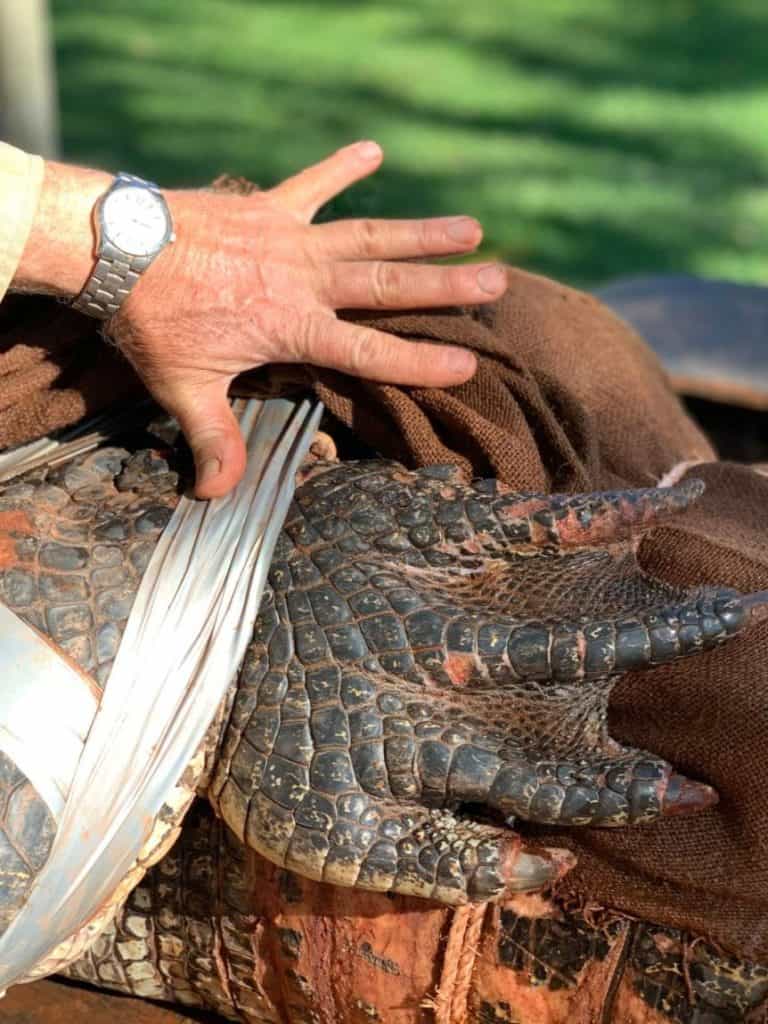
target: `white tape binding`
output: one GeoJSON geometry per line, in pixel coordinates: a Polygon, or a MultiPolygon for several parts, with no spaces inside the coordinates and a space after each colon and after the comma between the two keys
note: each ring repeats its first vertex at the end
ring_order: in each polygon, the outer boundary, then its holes
{"type": "Polygon", "coordinates": [[[74,775],[99,702],[97,687],[58,653],[52,645],[8,609],[0,606],[0,749],[10,757],[35,788],[57,822],[61,819],[74,775]]]}
{"type": "MultiPolygon", "coordinates": [[[[250,639],[274,545],[293,494],[295,474],[314,436],[322,410],[320,403],[276,401],[235,403],[249,453],[245,478],[229,497],[205,503],[182,499],[158,544],[141,583],[114,665],[61,812],[51,854],[32,887],[28,900],[0,939],[0,990],[22,979],[55,948],[79,930],[110,897],[132,867],[165,800],[191,760],[232,680],[250,639]]],[[[40,776],[29,766],[32,783],[40,776]]],[[[57,780],[63,794],[67,780],[57,780]]]]}

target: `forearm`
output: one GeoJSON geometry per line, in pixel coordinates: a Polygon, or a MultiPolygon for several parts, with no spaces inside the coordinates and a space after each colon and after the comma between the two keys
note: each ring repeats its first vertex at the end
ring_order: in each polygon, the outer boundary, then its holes
{"type": "Polygon", "coordinates": [[[111,176],[104,172],[48,161],[45,165],[44,176],[37,209],[27,241],[11,285],[12,290],[51,294],[71,299],[81,291],[93,268],[95,239],[93,218],[96,201],[110,186],[111,176]]]}

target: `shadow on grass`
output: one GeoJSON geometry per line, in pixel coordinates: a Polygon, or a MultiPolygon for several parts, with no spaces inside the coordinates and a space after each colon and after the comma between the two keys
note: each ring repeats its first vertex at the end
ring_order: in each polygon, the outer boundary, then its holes
{"type": "MultiPolygon", "coordinates": [[[[184,56],[183,41],[191,16],[186,5],[115,0],[110,15],[135,16],[143,32],[169,27],[178,34],[180,48],[139,57],[112,47],[102,31],[86,41],[80,36],[65,36],[58,47],[64,130],[71,157],[146,174],[168,184],[198,184],[224,171],[245,175],[266,186],[347,141],[393,126],[431,146],[454,140],[454,148],[438,168],[420,172],[413,161],[396,161],[333,203],[325,216],[420,216],[472,211],[485,222],[487,252],[539,271],[583,283],[643,270],[687,269],[698,250],[736,250],[730,215],[731,204],[766,180],[766,152],[715,119],[657,128],[648,122],[619,124],[596,117],[589,96],[597,103],[614,89],[650,90],[662,116],[666,102],[725,89],[746,91],[765,81],[768,54],[768,13],[747,2],[650,0],[631,17],[621,18],[621,4],[575,2],[568,19],[553,22],[553,32],[523,33],[511,18],[476,25],[468,18],[458,31],[443,8],[425,2],[407,33],[410,46],[451,46],[464,62],[500,62],[513,75],[565,89],[586,90],[586,102],[559,109],[556,100],[519,105],[509,113],[471,108],[440,93],[416,100],[398,81],[361,83],[327,71],[309,65],[285,76],[258,66],[226,65],[213,42],[206,58],[184,56]],[[545,189],[555,197],[563,187],[605,192],[599,209],[521,201],[522,190],[545,189]],[[628,177],[661,181],[675,201],[632,209],[623,197],[628,177]],[[453,153],[469,146],[474,157],[469,163],[453,153]]],[[[372,11],[383,5],[334,1],[328,11],[372,11]]],[[[245,19],[252,17],[252,4],[231,0],[225,6],[245,19]]],[[[62,17],[80,7],[76,0],[57,0],[53,10],[62,17]]],[[[295,0],[282,7],[307,7],[295,0]]]]}
{"type": "MultiPolygon", "coordinates": [[[[529,39],[513,29],[499,32],[492,27],[461,32],[460,43],[485,60],[492,58],[507,60],[532,74],[566,76],[575,85],[602,88],[625,86],[647,87],[683,95],[709,94],[719,90],[746,89],[765,86],[768,55],[768,12],[763,4],[745,0],[646,0],[632,12],[617,0],[616,4],[574,2],[566,23],[574,32],[573,40],[564,34],[559,41],[548,38],[529,39]],[[615,18],[606,17],[606,7],[614,9],[615,18]]],[[[432,45],[440,38],[460,41],[438,18],[434,18],[423,27],[422,39],[432,45]]]]}

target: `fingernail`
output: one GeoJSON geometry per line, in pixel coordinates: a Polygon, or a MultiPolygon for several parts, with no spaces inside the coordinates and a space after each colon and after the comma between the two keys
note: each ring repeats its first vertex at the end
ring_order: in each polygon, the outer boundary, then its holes
{"type": "Polygon", "coordinates": [[[197,483],[202,485],[207,483],[220,474],[221,468],[221,461],[217,458],[208,458],[202,463],[198,472],[198,476],[197,483]]]}
{"type": "Polygon", "coordinates": [[[445,350],[445,358],[447,366],[453,373],[469,377],[476,370],[476,360],[474,355],[470,351],[456,347],[445,350]]]}
{"type": "Polygon", "coordinates": [[[374,160],[379,158],[382,154],[382,149],[376,142],[370,141],[365,141],[357,145],[358,154],[365,160],[374,160]]]}
{"type": "Polygon", "coordinates": [[[461,244],[468,244],[476,241],[480,233],[479,226],[472,218],[462,217],[448,223],[446,231],[448,236],[454,241],[461,244]]]}
{"type": "Polygon", "coordinates": [[[506,272],[500,267],[496,266],[488,266],[482,268],[477,274],[477,282],[482,290],[489,294],[497,294],[506,286],[507,280],[506,272]]]}

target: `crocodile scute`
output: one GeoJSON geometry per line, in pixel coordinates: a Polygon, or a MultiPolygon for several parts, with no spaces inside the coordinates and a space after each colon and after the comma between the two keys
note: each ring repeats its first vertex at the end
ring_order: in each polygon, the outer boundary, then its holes
{"type": "MultiPolygon", "coordinates": [[[[607,706],[611,688],[622,673],[701,653],[727,642],[764,613],[763,595],[742,595],[725,585],[683,590],[645,575],[634,556],[645,532],[684,511],[702,492],[696,480],[673,487],[560,496],[515,493],[493,480],[465,484],[451,465],[408,471],[393,461],[358,462],[313,462],[304,472],[276,547],[251,643],[222,709],[220,730],[211,735],[200,806],[178,845],[135,890],[110,929],[70,971],[77,977],[138,994],[206,1006],[251,1022],[283,1019],[252,979],[266,953],[252,938],[254,891],[260,871],[353,889],[362,901],[430,899],[448,908],[497,901],[482,936],[496,935],[494,957],[512,977],[526,975],[540,991],[579,990],[585,976],[615,948],[613,929],[622,930],[621,979],[631,976],[642,1005],[689,1024],[690,977],[726,1008],[762,998],[764,975],[756,964],[738,971],[715,953],[691,961],[683,936],[647,940],[624,921],[585,939],[586,919],[526,895],[556,884],[573,861],[568,851],[537,845],[527,826],[626,827],[710,807],[718,795],[704,782],[686,778],[654,753],[622,746],[607,733],[607,706]],[[654,988],[645,976],[654,948],[662,959],[653,978],[670,977],[654,988]],[[687,966],[680,994],[673,950],[687,966]]],[[[185,485],[184,464],[173,450],[109,448],[0,485],[0,599],[104,686],[143,572],[185,485]]],[[[473,1010],[478,1021],[518,1020],[500,999],[473,1010]]],[[[319,1020],[305,991],[305,1011],[290,1020],[319,1020]]]]}

